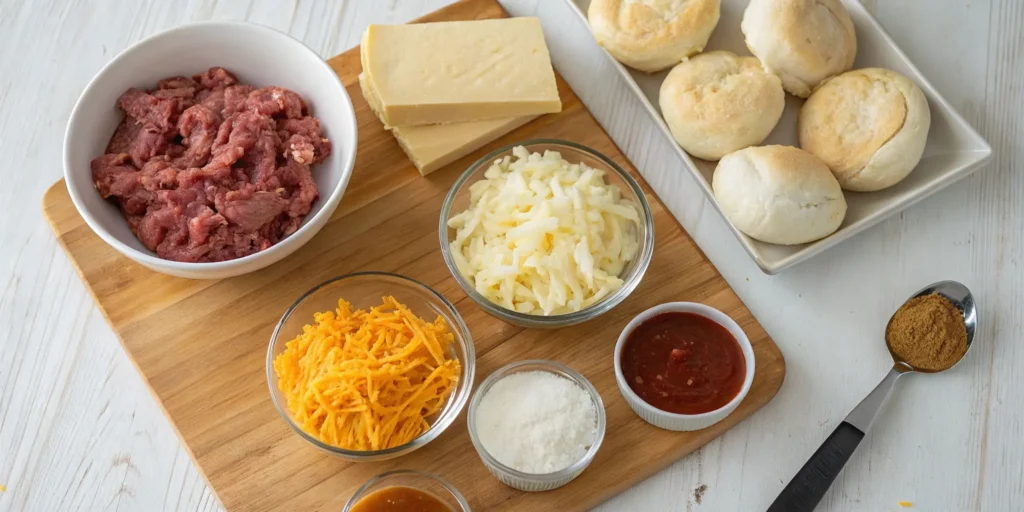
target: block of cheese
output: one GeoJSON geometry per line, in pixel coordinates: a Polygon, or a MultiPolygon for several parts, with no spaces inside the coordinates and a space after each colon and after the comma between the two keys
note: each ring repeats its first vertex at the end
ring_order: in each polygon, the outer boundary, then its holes
{"type": "MultiPolygon", "coordinates": [[[[456,123],[415,126],[395,126],[390,129],[402,148],[422,175],[428,174],[464,156],[537,117],[532,115],[456,123]]],[[[372,91],[364,73],[358,78],[364,97],[369,101],[372,91]]],[[[371,103],[371,109],[381,118],[376,107],[371,103]]]]}
{"type": "Polygon", "coordinates": [[[461,122],[559,112],[561,107],[552,66],[539,21],[535,18],[507,18],[502,19],[397,25],[370,25],[363,36],[361,52],[363,71],[371,86],[372,96],[367,98],[387,126],[409,126],[461,122]]]}
{"type": "Polygon", "coordinates": [[[537,117],[532,116],[509,117],[478,121],[472,121],[442,125],[433,125],[394,127],[392,132],[405,152],[423,176],[432,172],[468,154],[537,117]]]}

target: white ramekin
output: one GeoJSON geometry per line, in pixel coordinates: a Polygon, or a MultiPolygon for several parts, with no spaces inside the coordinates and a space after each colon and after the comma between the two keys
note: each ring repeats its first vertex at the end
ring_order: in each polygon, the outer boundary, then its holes
{"type": "Polygon", "coordinates": [[[593,460],[602,443],[606,428],[606,416],[603,402],[597,389],[583,376],[567,366],[553,361],[525,360],[512,363],[492,372],[479,386],[470,403],[467,419],[468,429],[472,443],[485,466],[501,482],[516,489],[529,492],[539,492],[551,490],[566,485],[582,473],[593,460]],[[568,379],[588,392],[595,405],[597,417],[597,432],[595,440],[583,457],[567,468],[549,474],[534,474],[522,472],[507,466],[496,459],[484,448],[476,430],[476,413],[479,403],[493,385],[504,377],[516,373],[529,371],[545,371],[568,379]]]}
{"type": "Polygon", "coordinates": [[[623,329],[616,344],[614,354],[614,366],[616,381],[620,392],[635,413],[650,424],[663,429],[675,431],[691,431],[706,428],[722,420],[734,411],[747,395],[752,385],[755,369],[755,359],[750,341],[738,324],[727,315],[716,309],[699,303],[683,302],[674,302],[657,305],[639,314],[623,329]],[[679,414],[661,410],[643,401],[629,386],[623,374],[621,364],[621,355],[625,342],[634,329],[644,321],[660,313],[677,312],[692,313],[705,317],[726,328],[739,344],[745,359],[746,372],[743,384],[738,394],[726,405],[716,410],[700,414],[679,414]]]}

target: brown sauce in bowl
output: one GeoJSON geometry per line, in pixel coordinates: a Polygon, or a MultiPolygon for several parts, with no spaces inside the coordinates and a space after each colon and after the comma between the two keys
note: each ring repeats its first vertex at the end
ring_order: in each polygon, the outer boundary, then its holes
{"type": "Polygon", "coordinates": [[[451,508],[434,495],[422,490],[411,487],[401,486],[393,486],[378,490],[362,498],[352,507],[351,512],[452,512],[451,508]]]}
{"type": "Polygon", "coordinates": [[[621,368],[628,386],[645,402],[663,411],[681,414],[699,414],[714,411],[726,405],[739,394],[746,376],[746,361],[739,343],[725,327],[708,318],[697,314],[681,312],[669,312],[656,315],[642,322],[628,336],[621,352],[621,368]]]}

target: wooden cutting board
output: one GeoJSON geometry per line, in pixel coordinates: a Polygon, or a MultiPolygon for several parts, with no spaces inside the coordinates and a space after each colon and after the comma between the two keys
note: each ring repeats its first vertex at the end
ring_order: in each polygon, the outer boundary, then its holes
{"type": "MultiPolygon", "coordinates": [[[[428,177],[421,177],[364,102],[357,83],[360,61],[358,47],[330,60],[352,97],[358,119],[359,141],[354,174],[340,207],[326,227],[304,247],[280,263],[249,275],[217,281],[186,280],[155,273],[126,259],[95,236],[75,210],[62,180],[47,190],[43,209],[56,235],[205,477],[228,510],[340,510],[356,488],[374,475],[395,468],[415,468],[442,475],[460,489],[475,510],[564,511],[589,508],[626,489],[715,438],[771,400],[782,384],[786,367],[780,351],[721,276],[665,208],[568,86],[559,78],[563,112],[542,117],[428,177]],[[563,362],[584,374],[599,389],[607,409],[607,434],[593,464],[571,484],[552,492],[529,494],[506,487],[488,474],[469,441],[463,412],[459,420],[426,448],[389,462],[353,463],[322,454],[292,432],[273,407],[266,387],[265,354],[272,329],[285,309],[304,291],[331,277],[359,270],[387,270],[410,276],[437,289],[455,304],[472,332],[477,352],[477,383],[498,367],[520,359],[549,359],[563,362]],[[464,295],[444,265],[439,249],[437,220],[444,195],[457,177],[470,163],[495,147],[528,138],[560,138],[575,141],[607,154],[639,179],[647,193],[655,216],[656,245],[653,260],[640,286],[623,304],[589,323],[554,331],[517,328],[489,316],[464,295]],[[756,355],[756,378],[745,402],[725,421],[699,432],[675,433],[651,427],[634,414],[617,391],[612,366],[612,351],[620,330],[637,312],[667,301],[700,301],[730,314],[748,334],[756,355]]],[[[421,21],[479,19],[506,16],[495,0],[466,0],[426,16],[421,21]]]]}

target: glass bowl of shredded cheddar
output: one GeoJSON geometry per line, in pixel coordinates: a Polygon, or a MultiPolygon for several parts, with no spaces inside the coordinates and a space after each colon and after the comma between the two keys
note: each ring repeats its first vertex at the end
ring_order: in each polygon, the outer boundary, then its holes
{"type": "Polygon", "coordinates": [[[408,277],[382,272],[366,272],[345,275],[322,283],[301,296],[285,313],[273,333],[267,355],[267,378],[274,405],[290,427],[304,439],[325,452],[354,461],[386,460],[414,451],[432,441],[452,423],[468,401],[473,383],[475,355],[469,331],[453,304],[431,288],[408,277]]]}
{"type": "Polygon", "coordinates": [[[500,148],[477,161],[454,183],[441,208],[439,230],[442,253],[447,266],[466,294],[488,313],[512,324],[528,327],[557,328],[589,321],[618,305],[638,286],[653,256],[654,230],[652,211],[638,182],[610,158],[593,149],[569,141],[555,140],[530,140],[500,148]]]}

